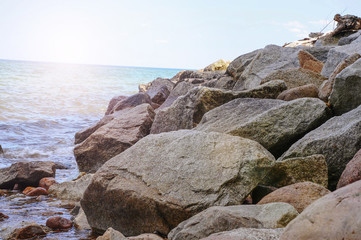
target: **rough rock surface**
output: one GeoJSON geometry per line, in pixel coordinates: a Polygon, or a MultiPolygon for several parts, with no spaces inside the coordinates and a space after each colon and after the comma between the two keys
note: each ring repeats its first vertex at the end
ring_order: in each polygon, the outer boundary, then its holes
{"type": "Polygon", "coordinates": [[[316,85],[312,84],[308,84],[306,85],[286,90],[280,94],[277,98],[277,99],[286,101],[290,101],[295,99],[307,97],[316,98],[318,98],[318,89],[316,85]]]}
{"type": "Polygon", "coordinates": [[[282,203],[270,203],[272,204],[260,205],[242,205],[222,207],[218,206],[209,208],[198,214],[182,222],[167,235],[170,240],[197,240],[208,236],[211,234],[236,229],[241,227],[248,228],[279,228],[284,227],[293,219],[298,215],[298,213],[295,208],[288,204],[282,203]]]}
{"type": "Polygon", "coordinates": [[[361,151],[360,149],[346,166],[345,170],[343,172],[337,185],[337,188],[340,188],[356,181],[361,180],[361,151]]]}
{"type": "Polygon", "coordinates": [[[9,237],[9,239],[27,239],[40,238],[45,236],[46,234],[46,233],[42,227],[38,224],[34,223],[33,224],[23,227],[24,228],[15,229],[12,235],[12,236],[9,237]]]}
{"type": "Polygon", "coordinates": [[[309,181],[318,184],[327,188],[328,184],[328,173],[327,164],[324,156],[320,154],[316,154],[311,156],[291,158],[276,162],[272,169],[266,177],[262,180],[261,184],[267,186],[282,187],[296,183],[301,182],[309,181]]]}
{"type": "Polygon", "coordinates": [[[58,216],[54,217],[52,217],[46,220],[46,226],[52,229],[67,229],[71,228],[73,224],[71,220],[58,216]]]}
{"type": "Polygon", "coordinates": [[[264,204],[280,202],[284,202],[289,204],[296,208],[296,210],[300,213],[309,205],[316,200],[331,192],[324,187],[320,185],[310,182],[302,182],[283,187],[276,190],[264,197],[258,204],[264,204]]]}
{"type": "Polygon", "coordinates": [[[306,133],[322,124],[329,117],[328,108],[325,103],[318,99],[312,98],[303,98],[287,102],[279,100],[265,99],[236,99],[210,111],[203,116],[202,120],[196,129],[200,131],[213,132],[222,132],[251,139],[257,141],[277,157],[281,155],[290,145],[306,133]]]}
{"type": "Polygon", "coordinates": [[[150,97],[152,102],[153,102],[160,105],[161,104],[164,102],[169,95],[175,84],[168,79],[161,78],[157,78],[151,82],[149,87],[146,92],[150,97]]]}
{"type": "Polygon", "coordinates": [[[313,84],[319,87],[326,78],[319,74],[306,69],[298,68],[290,68],[292,69],[280,70],[271,73],[264,78],[262,79],[261,84],[277,79],[284,80],[287,86],[289,90],[290,89],[298,87],[309,84],[313,84]]]}
{"type": "Polygon", "coordinates": [[[229,65],[226,71],[227,74],[233,77],[234,80],[238,80],[247,66],[251,63],[254,57],[261,51],[263,51],[260,49],[240,56],[233,60],[229,65]]]}
{"type": "Polygon", "coordinates": [[[87,174],[76,180],[67,182],[57,183],[53,185],[49,188],[49,193],[54,195],[59,199],[64,199],[68,200],[79,201],[82,197],[84,192],[90,183],[94,174],[87,174]]]}
{"type": "Polygon", "coordinates": [[[47,190],[49,190],[50,186],[56,183],[56,182],[55,178],[51,177],[45,177],[47,178],[42,178],[39,182],[39,187],[41,187],[47,190]]]}
{"type": "Polygon", "coordinates": [[[361,147],[361,106],[353,110],[340,116],[333,117],[316,129],[310,132],[291,146],[281,157],[283,159],[305,156],[309,156],[315,154],[323,154],[325,157],[328,165],[329,189],[335,189],[340,176],[347,164],[361,147]]]}
{"type": "Polygon", "coordinates": [[[289,223],[281,237],[282,240],[290,240],[288,239],[299,240],[340,239],[355,240],[359,239],[361,235],[361,215],[359,214],[361,210],[361,196],[360,192],[361,186],[361,181],[356,182],[351,184],[337,190],[317,200],[309,206],[297,217],[289,223]]]}
{"type": "Polygon", "coordinates": [[[127,240],[127,239],[121,232],[117,231],[110,227],[106,231],[102,236],[97,237],[97,239],[95,240],[127,240]]]}
{"type": "Polygon", "coordinates": [[[139,93],[128,97],[125,99],[117,103],[110,112],[109,114],[111,114],[117,111],[123,110],[129,108],[133,108],[139,105],[141,105],[145,103],[147,103],[151,105],[153,104],[150,97],[147,93],[139,93]]]}
{"type": "Polygon", "coordinates": [[[88,222],[85,214],[82,208],[80,207],[78,214],[75,216],[74,221],[74,225],[77,229],[84,230],[91,230],[91,228],[88,222]]]}
{"type": "Polygon", "coordinates": [[[361,58],[354,63],[350,66],[345,69],[339,74],[337,76],[335,80],[329,100],[330,103],[336,115],[340,115],[353,109],[361,105],[361,58]]]}
{"type": "Polygon", "coordinates": [[[164,240],[163,238],[155,234],[147,233],[143,234],[137,236],[129,237],[126,239],[133,240],[164,240]]]}
{"type": "Polygon", "coordinates": [[[105,125],[99,128],[84,141],[74,148],[74,154],[80,171],[89,172],[94,172],[104,163],[111,158],[122,152],[134,144],[143,137],[149,134],[151,125],[152,125],[155,113],[152,107],[148,104],[143,104],[136,107],[122,111],[122,113],[105,125]]]}
{"type": "Polygon", "coordinates": [[[117,97],[113,97],[110,101],[108,105],[107,110],[106,109],[105,115],[109,115],[113,109],[116,104],[126,99],[128,97],[126,96],[115,96],[117,97]]]}
{"type": "Polygon", "coordinates": [[[13,164],[9,167],[0,169],[0,189],[13,189],[14,185],[17,184],[20,186],[20,190],[28,186],[38,186],[40,180],[45,177],[55,177],[55,173],[56,171],[54,163],[49,161],[33,161],[31,162],[18,162],[13,164]]]}
{"type": "Polygon", "coordinates": [[[284,82],[280,81],[273,81],[251,90],[236,92],[204,87],[196,87],[189,91],[186,95],[179,98],[168,108],[158,111],[151,129],[151,133],[154,134],[182,129],[190,129],[196,126],[201,120],[205,113],[223,104],[237,98],[276,98],[279,93],[286,89],[284,82]]]}
{"type": "Polygon", "coordinates": [[[205,72],[210,71],[225,71],[228,67],[230,63],[230,61],[226,61],[222,59],[219,60],[211,64],[206,67],[205,67],[203,71],[205,72]]]}
{"type": "Polygon", "coordinates": [[[213,234],[205,238],[200,239],[203,240],[279,240],[280,237],[283,232],[283,228],[273,229],[264,229],[244,228],[239,228],[237,229],[213,234]]]}
{"type": "Polygon", "coordinates": [[[257,53],[257,54],[244,70],[240,78],[234,86],[233,90],[240,90],[251,89],[260,85],[262,79],[263,79],[271,73],[279,70],[299,67],[299,63],[297,54],[301,50],[297,48],[285,48],[274,45],[268,45],[263,49],[257,53]]]}
{"type": "Polygon", "coordinates": [[[207,133],[191,130],[181,130],[173,132],[154,135],[149,135],[138,142],[132,147],[108,161],[95,174],[91,183],[84,194],[81,204],[92,228],[104,231],[109,226],[120,231],[126,235],[136,235],[141,233],[157,231],[166,235],[170,230],[186,219],[207,208],[216,205],[234,205],[241,204],[254,187],[262,180],[274,163],[274,157],[259,144],[251,140],[218,133],[207,133]]]}
{"type": "Polygon", "coordinates": [[[195,87],[196,86],[191,83],[183,81],[176,84],[165,101],[157,110],[158,110],[171,106],[174,101],[179,97],[187,94],[188,91],[195,87]]]}
{"type": "Polygon", "coordinates": [[[312,55],[312,54],[306,51],[302,50],[298,52],[298,57],[300,65],[301,68],[310,70],[317,73],[321,73],[322,69],[324,64],[313,56],[312,55]]]}

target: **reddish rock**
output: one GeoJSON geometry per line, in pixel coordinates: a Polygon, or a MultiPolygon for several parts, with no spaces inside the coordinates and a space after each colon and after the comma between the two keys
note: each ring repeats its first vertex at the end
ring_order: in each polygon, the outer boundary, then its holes
{"type": "Polygon", "coordinates": [[[46,226],[52,229],[57,229],[61,230],[62,229],[67,229],[71,228],[73,224],[71,220],[62,217],[56,216],[58,217],[53,217],[48,219],[46,222],[46,226]]]}
{"type": "Polygon", "coordinates": [[[361,151],[360,149],[346,166],[345,170],[343,172],[337,185],[337,188],[340,188],[356,181],[361,180],[361,151]]]}
{"type": "Polygon", "coordinates": [[[116,104],[126,99],[128,97],[124,96],[116,96],[118,97],[113,97],[110,101],[107,108],[105,115],[109,115],[113,109],[116,104]]]}
{"type": "Polygon", "coordinates": [[[152,102],[150,96],[146,93],[138,93],[118,102],[109,113],[110,114],[114,113],[114,112],[129,108],[133,108],[142,104],[147,103],[151,105],[152,105],[152,102]]]}
{"type": "Polygon", "coordinates": [[[16,229],[13,234],[14,238],[9,238],[12,239],[28,239],[33,238],[38,236],[42,236],[46,235],[46,233],[42,227],[40,225],[36,224],[31,224],[33,225],[30,225],[20,229],[16,229]]]}
{"type": "Polygon", "coordinates": [[[0,212],[0,221],[4,221],[4,219],[9,218],[8,216],[0,212]]]}
{"type": "Polygon", "coordinates": [[[48,195],[48,191],[44,188],[40,187],[36,187],[38,188],[35,188],[29,191],[24,195],[28,196],[33,196],[48,195]]]}
{"type": "Polygon", "coordinates": [[[35,187],[26,187],[23,191],[22,193],[25,195],[31,191],[35,189],[35,187]]]}
{"type": "Polygon", "coordinates": [[[278,95],[277,99],[282,100],[289,101],[300,98],[309,97],[318,98],[318,89],[316,85],[312,84],[308,84],[303,86],[298,87],[283,91],[280,95],[278,95]]]}
{"type": "Polygon", "coordinates": [[[44,189],[49,190],[50,186],[54,184],[55,182],[56,184],[56,182],[55,178],[51,177],[45,177],[47,178],[42,178],[39,182],[39,187],[46,188],[44,189]]]}
{"type": "Polygon", "coordinates": [[[302,50],[298,53],[299,64],[300,62],[300,67],[304,69],[310,70],[317,73],[321,73],[324,64],[313,56],[313,55],[306,51],[302,50]]]}
{"type": "Polygon", "coordinates": [[[262,200],[257,203],[260,204],[264,204],[276,202],[284,202],[289,204],[296,208],[299,213],[300,213],[309,205],[313,202],[321,197],[330,193],[330,191],[322,186],[311,182],[301,182],[303,183],[298,183],[287,186],[280,188],[265,196],[262,200]]]}

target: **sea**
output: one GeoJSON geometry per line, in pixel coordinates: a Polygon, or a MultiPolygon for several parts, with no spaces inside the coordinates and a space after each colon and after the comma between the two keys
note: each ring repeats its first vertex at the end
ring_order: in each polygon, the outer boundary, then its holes
{"type": "MultiPolygon", "coordinates": [[[[173,69],[93,65],[69,64],[0,60],[0,141],[4,154],[0,154],[0,169],[19,161],[51,161],[60,163],[67,168],[56,171],[56,178],[57,182],[69,181],[77,177],[79,173],[73,153],[74,143],[74,136],[76,132],[97,122],[104,114],[111,97],[122,95],[128,96],[138,92],[138,85],[150,82],[158,77],[171,78],[183,69],[173,69]]],[[[70,218],[69,211],[61,206],[65,204],[56,199],[40,202],[15,192],[0,195],[0,211],[10,217],[0,224],[0,238],[15,225],[27,222],[33,222],[44,225],[48,217],[46,212],[62,212],[62,216],[70,218]]],[[[66,232],[55,233],[48,239],[86,239],[89,232],[73,229],[66,232]]]]}

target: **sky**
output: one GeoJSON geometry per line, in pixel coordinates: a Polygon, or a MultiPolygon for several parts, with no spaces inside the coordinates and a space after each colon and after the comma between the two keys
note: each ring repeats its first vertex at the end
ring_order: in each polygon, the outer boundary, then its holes
{"type": "Polygon", "coordinates": [[[332,19],[336,13],[357,15],[361,17],[361,3],[356,0],[305,0],[299,1],[267,0],[263,1],[223,0],[116,0],[0,0],[0,59],[24,60],[54,62],[131,66],[192,69],[200,69],[219,59],[232,60],[241,55],[271,44],[280,45],[307,37],[310,32],[319,32],[329,23],[324,32],[332,29],[335,25],[332,19]]]}

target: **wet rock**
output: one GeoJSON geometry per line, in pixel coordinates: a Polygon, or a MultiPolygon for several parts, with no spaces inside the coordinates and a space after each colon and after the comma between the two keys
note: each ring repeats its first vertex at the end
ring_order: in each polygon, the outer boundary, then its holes
{"type": "Polygon", "coordinates": [[[322,62],[325,63],[327,60],[328,53],[332,47],[323,46],[319,47],[315,46],[314,47],[306,48],[303,49],[308,52],[317,59],[322,62]]]}
{"type": "Polygon", "coordinates": [[[25,195],[31,191],[37,188],[33,187],[27,187],[21,192],[25,195]]]}
{"type": "Polygon", "coordinates": [[[261,49],[254,51],[240,56],[233,60],[229,65],[226,71],[226,73],[230,76],[232,76],[234,80],[238,80],[247,66],[249,65],[257,54],[263,50],[261,49]]]}
{"type": "Polygon", "coordinates": [[[284,203],[270,203],[272,204],[260,205],[245,205],[221,207],[212,207],[182,222],[167,235],[170,240],[194,240],[203,238],[208,236],[211,234],[236,229],[241,227],[246,228],[277,228],[284,227],[293,219],[298,215],[298,213],[295,208],[288,204],[284,203]]]}
{"type": "Polygon", "coordinates": [[[261,183],[263,185],[269,186],[273,186],[278,188],[282,187],[296,183],[309,181],[318,184],[327,188],[328,184],[328,173],[327,164],[324,156],[320,154],[304,157],[300,157],[285,159],[281,161],[277,161],[271,170],[261,183]]]}
{"type": "Polygon", "coordinates": [[[58,217],[52,217],[46,220],[46,226],[54,230],[55,229],[60,230],[67,229],[71,228],[73,224],[71,220],[62,217],[56,216],[58,217]]]}
{"type": "Polygon", "coordinates": [[[345,69],[339,74],[337,76],[335,80],[329,100],[330,103],[336,115],[340,115],[353,109],[361,105],[361,58],[354,63],[350,66],[345,69]]]}
{"type": "Polygon", "coordinates": [[[361,180],[361,151],[360,149],[346,166],[345,170],[343,171],[339,181],[337,185],[337,188],[340,188],[356,181],[361,180]]]}
{"type": "Polygon", "coordinates": [[[222,59],[219,60],[211,64],[206,67],[205,67],[203,71],[205,72],[210,71],[223,71],[227,70],[228,67],[230,63],[230,61],[226,61],[222,59]]]}
{"type": "Polygon", "coordinates": [[[127,239],[123,234],[118,231],[117,231],[110,227],[110,228],[107,229],[105,233],[101,236],[97,237],[96,240],[125,240],[127,239]]]}
{"type": "Polygon", "coordinates": [[[302,182],[280,188],[274,191],[263,198],[258,204],[265,204],[279,202],[284,202],[289,204],[296,208],[296,210],[300,213],[309,205],[316,200],[331,192],[324,187],[314,183],[310,182],[302,182]]]}
{"type": "Polygon", "coordinates": [[[328,167],[329,189],[334,190],[340,177],[347,164],[361,147],[361,121],[360,117],[361,113],[361,106],[353,110],[340,116],[334,117],[327,121],[319,127],[307,134],[295,143],[282,155],[281,159],[309,156],[315,154],[324,154],[328,167]]]}
{"type": "Polygon", "coordinates": [[[18,162],[13,164],[9,167],[0,169],[0,189],[12,189],[15,184],[19,184],[19,188],[24,188],[28,186],[37,186],[41,178],[48,177],[55,177],[55,165],[53,162],[45,161],[35,161],[31,162],[18,162]]]}
{"type": "Polygon", "coordinates": [[[322,69],[324,64],[313,56],[312,55],[312,54],[306,51],[302,50],[298,53],[299,64],[300,62],[300,67],[304,69],[310,70],[316,73],[321,73],[322,69]]]}
{"type": "Polygon", "coordinates": [[[328,79],[323,76],[319,74],[306,69],[298,68],[290,68],[292,69],[280,70],[271,73],[264,78],[262,79],[261,84],[263,84],[269,81],[276,80],[276,79],[283,80],[286,84],[289,90],[298,87],[310,84],[314,84],[318,87],[324,82],[322,81],[328,79]]]}
{"type": "Polygon", "coordinates": [[[0,221],[4,221],[6,219],[10,217],[0,212],[0,221]]]}
{"type": "Polygon", "coordinates": [[[316,85],[312,84],[308,84],[306,85],[286,90],[280,94],[277,98],[277,99],[286,101],[290,101],[295,99],[309,97],[314,98],[318,98],[318,89],[316,85]]]}
{"type": "Polygon", "coordinates": [[[189,91],[186,95],[179,98],[169,107],[158,111],[151,129],[151,133],[154,134],[182,129],[190,129],[196,126],[201,120],[205,113],[236,98],[276,98],[280,92],[286,89],[284,82],[280,81],[273,81],[250,90],[237,92],[223,90],[219,89],[203,87],[196,87],[189,91]]]}
{"type": "Polygon", "coordinates": [[[309,206],[296,218],[290,223],[289,223],[281,237],[282,240],[287,240],[292,239],[296,240],[337,239],[358,239],[361,234],[361,217],[360,215],[361,207],[360,203],[361,199],[360,188],[361,190],[361,181],[357,181],[333,192],[315,201],[309,206]]]}
{"type": "Polygon", "coordinates": [[[181,130],[172,132],[153,135],[149,135],[138,142],[132,147],[108,161],[96,172],[81,201],[81,205],[87,216],[90,226],[94,229],[104,230],[110,226],[120,231],[126,235],[135,235],[146,232],[152,232],[156,231],[162,234],[166,234],[182,221],[207,208],[214,205],[232,205],[241,204],[251,191],[267,173],[274,163],[274,157],[259,144],[251,140],[218,133],[206,133],[189,130],[181,130]]]}
{"type": "Polygon", "coordinates": [[[278,240],[283,232],[283,228],[273,229],[265,229],[243,228],[239,228],[237,229],[213,234],[205,238],[202,238],[202,240],[278,240]]]}
{"type": "Polygon", "coordinates": [[[158,78],[154,80],[153,80],[148,88],[146,92],[150,97],[152,101],[152,102],[156,103],[160,105],[164,102],[169,95],[171,90],[173,89],[175,84],[168,79],[162,78],[158,78]]]}
{"type": "Polygon", "coordinates": [[[32,224],[25,227],[18,229],[15,230],[10,238],[11,239],[31,239],[37,237],[45,236],[46,234],[46,233],[42,227],[40,225],[36,224],[32,224]]]}
{"type": "Polygon", "coordinates": [[[128,97],[126,96],[115,96],[117,97],[113,97],[110,101],[108,105],[107,109],[105,113],[105,115],[109,115],[117,103],[118,103],[126,99],[128,97]]]}
{"type": "Polygon", "coordinates": [[[56,183],[56,182],[55,178],[51,177],[46,177],[48,178],[42,178],[39,182],[39,187],[46,188],[44,189],[49,190],[50,186],[56,183]]]}
{"type": "Polygon", "coordinates": [[[4,151],[1,145],[0,146],[0,154],[4,154],[4,151]]]}
{"type": "MultiPolygon", "coordinates": [[[[242,73],[241,76],[235,85],[233,89],[238,91],[240,90],[251,89],[260,85],[262,79],[263,79],[270,74],[278,70],[283,70],[293,68],[298,68],[299,66],[298,56],[297,56],[300,49],[296,48],[285,48],[274,45],[268,45],[263,49],[257,53],[257,54],[253,59],[247,66],[242,73]]],[[[290,86],[286,83],[289,88],[290,86]]]]}
{"type": "Polygon", "coordinates": [[[155,234],[148,233],[144,233],[146,234],[142,234],[137,236],[132,237],[128,237],[127,239],[132,240],[163,240],[165,239],[155,234]]]}
{"type": "Polygon", "coordinates": [[[311,98],[304,98],[286,102],[280,100],[264,99],[236,99],[210,111],[204,115],[196,130],[208,132],[220,132],[251,139],[258,142],[267,149],[275,156],[279,156],[294,142],[306,133],[320,125],[327,120],[330,114],[327,105],[319,99],[311,98]]]}
{"type": "Polygon", "coordinates": [[[48,195],[48,191],[45,188],[39,187],[32,189],[25,194],[27,196],[33,196],[48,195]]]}
{"type": "Polygon", "coordinates": [[[122,115],[119,115],[110,122],[99,128],[84,141],[74,148],[74,154],[80,171],[89,172],[95,172],[102,165],[111,158],[122,152],[130,147],[140,139],[149,134],[150,130],[155,114],[153,108],[148,104],[143,104],[136,107],[122,111],[122,115]]]}
{"type": "Polygon", "coordinates": [[[79,178],[79,179],[67,182],[57,183],[53,185],[49,188],[49,193],[54,195],[59,199],[64,199],[68,200],[79,201],[82,197],[84,192],[92,180],[93,174],[87,174],[79,178]]]}

